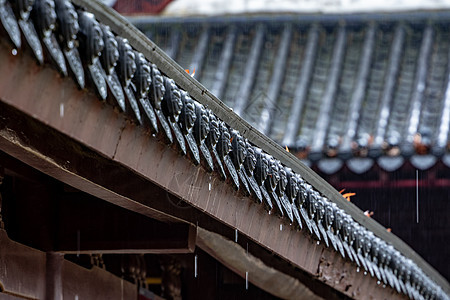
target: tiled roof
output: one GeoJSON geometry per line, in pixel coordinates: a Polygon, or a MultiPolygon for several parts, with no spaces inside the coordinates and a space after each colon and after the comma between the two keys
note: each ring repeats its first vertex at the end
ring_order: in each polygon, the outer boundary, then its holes
{"type": "MultiPolygon", "coordinates": [[[[195,78],[236,112],[259,130],[309,163],[322,159],[322,165],[332,171],[325,158],[342,162],[355,157],[367,157],[369,161],[377,160],[381,167],[390,172],[397,158],[411,158],[411,162],[419,169],[428,169],[440,158],[448,165],[450,110],[449,77],[449,31],[450,16],[445,12],[432,14],[307,17],[255,17],[171,19],[144,19],[135,21],[138,26],[184,68],[195,72],[195,78]]],[[[367,169],[355,167],[354,172],[362,172],[367,169]]]]}
{"type": "MultiPolygon", "coordinates": [[[[0,2],[0,20],[6,33],[1,37],[2,41],[10,40],[9,48],[13,56],[34,55],[37,62],[45,67],[53,66],[63,78],[70,76],[79,87],[88,89],[107,105],[113,105],[137,125],[148,128],[154,137],[168,144],[176,144],[177,152],[194,163],[230,182],[245,195],[243,199],[251,199],[264,204],[269,214],[273,211],[300,229],[304,227],[304,231],[365,269],[370,275],[413,299],[448,299],[446,293],[412,260],[406,257],[391,245],[378,237],[364,226],[378,229],[379,225],[364,218],[362,224],[356,222],[362,215],[352,216],[337,205],[342,199],[340,195],[334,202],[325,195],[328,186],[315,179],[316,188],[304,179],[318,177],[309,170],[300,174],[277,159],[287,153],[266,153],[245,138],[251,134],[250,130],[240,133],[233,125],[221,120],[219,109],[215,112],[204,107],[199,100],[206,101],[207,90],[199,92],[189,85],[190,92],[180,86],[180,74],[191,79],[176,66],[166,76],[158,69],[173,63],[162,56],[153,55],[154,64],[148,61],[150,54],[161,51],[148,41],[142,41],[140,33],[127,23],[113,23],[120,19],[95,1],[73,0],[77,6],[66,0],[51,1],[42,0],[31,3],[16,0],[11,6],[9,2],[0,2]],[[83,9],[90,6],[96,7],[95,14],[83,9]],[[108,22],[98,23],[97,18],[108,22]]],[[[261,25],[248,28],[250,55],[244,53],[241,63],[247,66],[240,71],[249,76],[240,76],[233,68],[235,61],[225,54],[217,60],[215,55],[205,50],[209,44],[216,44],[215,51],[222,53],[221,49],[231,49],[222,43],[246,42],[239,39],[237,28],[222,32],[223,40],[209,35],[209,29],[204,29],[197,39],[182,39],[180,43],[181,51],[187,42],[196,41],[198,49],[184,52],[199,68],[198,77],[210,78],[215,76],[218,64],[229,72],[227,79],[234,71],[238,83],[235,88],[242,95],[249,95],[244,100],[236,98],[242,107],[242,115],[261,110],[262,122],[255,122],[263,132],[270,134],[277,104],[265,100],[266,94],[275,97],[283,81],[278,79],[290,65],[284,58],[292,37],[299,33],[294,25],[276,27],[261,25]],[[255,86],[263,92],[256,100],[249,101],[255,86]],[[287,67],[278,68],[271,60],[287,67]],[[279,45],[281,50],[275,50],[274,45],[279,45]],[[213,70],[207,66],[217,66],[213,70]],[[261,44],[264,50],[260,54],[261,44]]],[[[314,107],[315,96],[324,86],[329,103],[338,89],[329,83],[338,82],[339,58],[344,55],[345,39],[349,36],[346,28],[330,29],[334,34],[325,34],[326,29],[313,25],[304,35],[307,40],[307,55],[317,54],[318,60],[314,69],[306,63],[299,67],[314,72],[313,80],[298,76],[303,84],[311,87],[308,93],[293,92],[296,103],[307,102],[304,114],[320,120],[322,112],[330,111],[331,105],[314,107]],[[316,47],[319,40],[324,47],[316,47]],[[331,44],[337,44],[335,52],[331,44]]],[[[395,41],[408,40],[403,26],[395,26],[395,41]]],[[[396,54],[402,43],[394,41],[392,53],[396,54]]],[[[298,129],[314,127],[306,121],[298,129]]],[[[340,204],[350,211],[359,211],[347,204],[340,204]]],[[[436,275],[447,290],[448,283],[436,275]]],[[[390,67],[386,78],[390,78],[394,69],[390,67]]],[[[421,261],[428,272],[436,272],[421,261]]],[[[406,248],[402,243],[396,243],[398,247],[406,248]]],[[[238,125],[239,120],[228,119],[238,125]]],[[[405,56],[395,56],[396,61],[405,56]]],[[[179,28],[182,37],[184,28],[179,28]]],[[[390,85],[383,88],[384,94],[390,85]]],[[[291,113],[284,118],[292,118],[291,113]]],[[[414,252],[408,251],[414,258],[414,252]]],[[[378,234],[386,234],[384,230],[378,234]]],[[[231,88],[225,87],[224,92],[231,88]]]]}

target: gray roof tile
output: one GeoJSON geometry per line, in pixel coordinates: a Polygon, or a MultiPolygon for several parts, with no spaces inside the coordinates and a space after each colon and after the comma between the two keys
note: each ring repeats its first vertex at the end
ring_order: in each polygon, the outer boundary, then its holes
{"type": "Polygon", "coordinates": [[[192,71],[195,67],[195,77],[251,124],[283,146],[287,146],[294,151],[302,151],[311,159],[337,156],[348,160],[352,155],[363,156],[408,154],[413,147],[420,154],[445,152],[449,141],[450,96],[447,92],[449,68],[449,41],[446,27],[450,19],[429,20],[422,16],[411,22],[397,21],[395,16],[387,17],[383,20],[348,19],[344,17],[332,21],[318,18],[312,22],[302,22],[294,20],[272,20],[268,17],[253,21],[243,18],[215,23],[213,19],[184,20],[142,24],[138,25],[183,67],[192,71]],[[394,148],[401,151],[390,151],[394,148]]]}

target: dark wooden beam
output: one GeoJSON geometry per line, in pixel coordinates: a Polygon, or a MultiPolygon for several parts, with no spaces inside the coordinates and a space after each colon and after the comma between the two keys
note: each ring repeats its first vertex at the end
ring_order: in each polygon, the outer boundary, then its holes
{"type": "Polygon", "coordinates": [[[196,231],[195,227],[189,223],[181,222],[171,223],[158,221],[136,212],[131,211],[107,202],[60,183],[56,180],[43,175],[37,176],[31,172],[32,168],[21,168],[18,162],[14,164],[5,154],[0,154],[0,161],[7,166],[8,177],[4,185],[6,228],[14,240],[44,251],[53,251],[70,254],[97,253],[191,253],[195,250],[196,231]]]}
{"type": "Polygon", "coordinates": [[[0,60],[4,62],[0,67],[0,149],[46,174],[96,197],[153,218],[165,218],[167,222],[175,220],[187,220],[194,224],[198,221],[200,226],[208,226],[210,219],[218,219],[222,227],[231,228],[248,237],[257,244],[274,253],[286,262],[293,264],[312,276],[347,295],[358,295],[362,291],[382,297],[393,298],[400,296],[388,288],[384,289],[376,284],[376,280],[357,272],[355,265],[342,259],[339,254],[316,243],[310,236],[298,231],[283,220],[268,214],[262,205],[252,202],[214,174],[208,173],[202,168],[194,165],[185,157],[150,135],[147,130],[128,121],[111,107],[100,102],[94,95],[78,90],[69,78],[61,78],[53,69],[37,66],[28,55],[13,56],[0,45],[0,60]],[[340,263],[339,268],[346,279],[357,283],[347,289],[319,273],[319,265],[323,263],[322,256],[325,252],[330,260],[340,263]],[[65,107],[64,116],[59,115],[61,104],[65,107]],[[161,187],[156,195],[153,186],[161,187]],[[27,83],[18,82],[17,77],[27,83]],[[183,209],[184,202],[189,204],[183,209]],[[208,220],[204,225],[201,220],[208,220]],[[201,216],[208,215],[209,219],[201,216]]]}
{"type": "Polygon", "coordinates": [[[450,289],[449,283],[435,270],[407,245],[396,236],[386,231],[384,227],[375,221],[365,216],[359,208],[345,200],[340,193],[322,178],[299,161],[293,154],[286,151],[283,147],[255,129],[223,103],[202,85],[188,74],[175,62],[170,58],[141,32],[114,10],[96,1],[78,0],[73,0],[74,3],[95,14],[96,18],[111,27],[112,31],[128,39],[133,47],[144,54],[148,59],[157,65],[160,70],[175,81],[177,85],[184,89],[195,99],[204,105],[208,106],[219,118],[238,131],[253,144],[270,154],[297,173],[302,175],[305,180],[345,211],[357,222],[385,241],[392,244],[395,248],[408,258],[412,259],[425,273],[448,293],[450,289]]]}
{"type": "Polygon", "coordinates": [[[195,250],[196,228],[192,225],[185,223],[163,223],[113,205],[103,201],[86,196],[81,193],[67,195],[59,201],[58,210],[55,215],[57,219],[55,231],[54,251],[70,254],[89,253],[128,254],[135,253],[158,254],[191,253],[195,250]]]}
{"type": "Polygon", "coordinates": [[[215,233],[206,230],[202,228],[198,228],[198,246],[203,250],[240,276],[267,292],[277,297],[284,299],[323,299],[316,295],[302,283],[298,280],[266,265],[260,260],[247,251],[238,244],[215,233]]]}
{"type": "MultiPolygon", "coordinates": [[[[16,69],[23,74],[15,74],[29,85],[30,89],[24,89],[22,84],[21,92],[8,84],[10,80],[17,81],[14,76],[0,76],[0,99],[14,99],[5,94],[15,95],[25,100],[19,106],[28,106],[27,102],[37,95],[42,95],[34,99],[36,106],[32,109],[46,106],[43,100],[48,99],[58,100],[44,109],[48,115],[50,123],[55,122],[66,129],[62,131],[70,137],[84,135],[84,144],[101,151],[97,158],[75,143],[71,143],[55,132],[41,127],[36,123],[30,122],[14,112],[7,107],[3,107],[1,111],[7,117],[3,119],[3,124],[0,135],[0,149],[6,153],[44,173],[58,179],[67,184],[87,193],[122,207],[164,222],[183,222],[182,220],[132,200],[122,194],[118,194],[106,188],[104,183],[94,179],[102,178],[111,185],[122,186],[126,184],[126,178],[120,177],[121,171],[111,165],[102,167],[99,159],[112,158],[122,130],[127,124],[133,127],[124,116],[115,112],[113,107],[105,105],[97,99],[95,95],[78,90],[70,79],[62,79],[52,70],[38,68],[32,60],[26,59],[22,63],[36,69],[32,70],[25,68],[20,71],[21,60],[11,60],[7,57],[1,55],[2,67],[11,68],[17,62],[16,69]],[[33,128],[34,133],[28,136],[17,136],[21,126],[33,128]],[[76,116],[78,112],[91,117],[83,120],[82,115],[76,116]],[[39,70],[41,76],[34,77],[33,73],[39,70]],[[87,102],[94,106],[82,108],[87,102]],[[61,115],[61,107],[65,107],[65,114],[61,115]],[[93,176],[79,176],[84,172],[93,176]],[[52,82],[49,86],[45,82],[52,82]]],[[[4,53],[4,44],[0,43],[0,53],[4,53]]],[[[40,118],[41,122],[47,117],[40,118]]]]}
{"type": "Polygon", "coordinates": [[[124,299],[137,299],[137,291],[136,286],[102,269],[95,267],[91,269],[87,269],[65,260],[61,256],[55,259],[53,254],[48,255],[44,252],[31,248],[10,240],[5,230],[0,230],[0,261],[2,272],[0,272],[0,299],[117,299],[118,295],[122,295],[124,299]],[[56,277],[60,281],[56,287],[53,281],[56,277]],[[63,298],[54,298],[55,292],[63,298]]]}

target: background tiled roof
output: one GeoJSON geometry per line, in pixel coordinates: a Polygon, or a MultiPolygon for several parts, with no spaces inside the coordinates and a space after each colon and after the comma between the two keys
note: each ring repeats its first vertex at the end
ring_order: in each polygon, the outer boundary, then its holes
{"type": "Polygon", "coordinates": [[[260,17],[207,18],[159,19],[136,23],[144,32],[184,68],[195,72],[195,77],[229,106],[258,129],[309,162],[332,157],[345,161],[354,156],[376,159],[385,156],[413,157],[417,168],[425,169],[436,163],[436,157],[448,162],[450,110],[449,77],[449,31],[450,16],[445,12],[435,14],[356,16],[260,17]]]}

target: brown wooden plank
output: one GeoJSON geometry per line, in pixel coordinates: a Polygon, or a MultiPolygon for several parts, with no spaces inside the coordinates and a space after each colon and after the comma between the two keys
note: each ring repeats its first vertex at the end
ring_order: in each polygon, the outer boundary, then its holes
{"type": "Polygon", "coordinates": [[[2,271],[0,274],[0,282],[3,292],[9,293],[15,295],[36,299],[44,299],[45,295],[46,257],[45,253],[30,248],[10,240],[5,230],[0,230],[0,263],[2,271]]]}
{"type": "MultiPolygon", "coordinates": [[[[79,194],[65,196],[58,201],[55,226],[53,227],[56,232],[53,251],[72,254],[83,253],[107,253],[111,254],[118,253],[124,254],[131,253],[150,253],[157,254],[162,253],[166,254],[175,253],[193,253],[195,249],[196,227],[186,223],[163,223],[99,200],[91,197],[87,197],[79,194]]],[[[28,227],[28,232],[34,229],[28,227]]],[[[22,208],[27,210],[27,205],[22,208]]]]}
{"type": "Polygon", "coordinates": [[[236,114],[202,85],[188,74],[174,61],[151,41],[140,31],[115,11],[99,3],[86,0],[74,0],[75,3],[94,13],[99,20],[109,25],[114,32],[128,39],[133,47],[144,54],[149,60],[156,64],[165,74],[174,79],[177,84],[188,92],[196,100],[212,109],[217,116],[235,129],[251,142],[269,153],[301,175],[317,189],[349,214],[359,223],[387,242],[393,244],[395,248],[414,261],[421,268],[449,294],[450,286],[446,280],[405,243],[393,234],[386,231],[384,227],[371,218],[366,218],[360,209],[350,202],[346,201],[333,187],[303,164],[293,155],[269,138],[256,130],[236,114]]]}
{"type": "Polygon", "coordinates": [[[44,252],[31,248],[10,240],[5,231],[0,229],[0,261],[2,272],[0,272],[0,284],[2,288],[0,295],[0,299],[46,299],[47,295],[50,299],[51,297],[49,288],[55,284],[54,279],[60,277],[62,287],[57,287],[57,291],[61,293],[65,299],[75,299],[76,294],[81,299],[116,299],[118,295],[123,295],[123,299],[137,299],[137,290],[135,285],[121,279],[102,269],[95,267],[89,270],[61,258],[60,264],[60,268],[52,268],[48,260],[48,255],[44,252]],[[52,272],[58,271],[62,274],[53,274],[52,272]]]}
{"type": "MultiPolygon", "coordinates": [[[[170,192],[199,210],[242,233],[255,241],[259,240],[260,245],[272,251],[285,260],[312,274],[317,273],[320,252],[314,252],[315,246],[305,243],[310,251],[300,251],[300,243],[296,243],[293,249],[288,249],[287,245],[290,235],[297,234],[304,240],[308,238],[301,233],[288,230],[279,231],[280,219],[267,213],[262,205],[258,204],[234,191],[232,185],[216,180],[211,191],[206,183],[211,175],[200,167],[194,165],[185,157],[180,156],[177,151],[148,136],[144,128],[132,125],[123,118],[108,118],[108,112],[115,116],[116,112],[111,107],[102,105],[93,97],[89,97],[82,103],[90,109],[82,110],[84,122],[80,130],[72,130],[62,125],[59,115],[48,114],[45,107],[54,105],[57,91],[52,97],[41,97],[39,107],[33,104],[33,96],[44,88],[36,86],[35,82],[65,88],[54,70],[33,66],[29,69],[33,74],[33,78],[42,76],[45,80],[34,79],[24,87],[21,82],[9,82],[17,89],[22,89],[21,93],[6,92],[0,89],[0,100],[16,108],[60,133],[67,135],[82,147],[86,147],[105,157],[109,158],[112,152],[117,154],[107,164],[116,164],[123,168],[108,168],[94,163],[101,160],[92,160],[76,151],[71,151],[64,165],[62,159],[67,154],[40,146],[44,154],[29,147],[28,143],[33,142],[33,146],[39,146],[37,141],[32,137],[34,130],[30,131],[26,140],[21,140],[20,136],[14,135],[7,129],[0,130],[0,149],[49,175],[92,195],[128,209],[133,210],[154,218],[170,220],[176,219],[163,212],[157,210],[152,207],[167,207],[167,200],[153,197],[144,186],[134,185],[133,173],[170,192]],[[265,232],[260,238],[251,235],[249,223],[251,219],[244,217],[250,206],[255,210],[255,218],[260,219],[265,232]],[[100,125],[115,132],[121,132],[120,136],[108,137],[98,139],[95,130],[100,125]],[[104,170],[120,172],[117,177],[104,170]],[[95,165],[83,164],[83,159],[88,160],[95,165]],[[211,206],[206,204],[212,200],[218,205],[211,206]],[[93,115],[92,111],[100,112],[99,116],[93,115]],[[140,200],[134,201],[137,196],[140,200]]],[[[19,56],[11,59],[17,60],[13,68],[25,68],[33,63],[29,56],[19,56]]],[[[4,50],[0,49],[0,60],[9,59],[4,50]]],[[[369,284],[377,284],[373,278],[365,277],[369,284]]],[[[80,112],[67,111],[68,115],[80,112]]],[[[0,65],[0,75],[5,70],[0,65]]],[[[62,143],[53,142],[61,146],[69,141],[62,143]]],[[[9,126],[20,126],[10,122],[9,126]]]]}
{"type": "Polygon", "coordinates": [[[237,244],[219,235],[201,228],[199,228],[199,246],[205,251],[243,278],[246,278],[246,271],[248,276],[248,280],[252,283],[275,296],[285,299],[321,299],[307,288],[307,287],[298,280],[269,267],[253,255],[246,252],[246,250],[237,244]]]}

